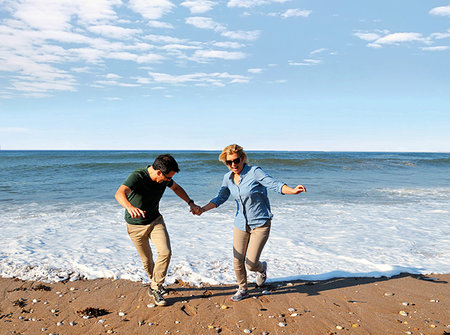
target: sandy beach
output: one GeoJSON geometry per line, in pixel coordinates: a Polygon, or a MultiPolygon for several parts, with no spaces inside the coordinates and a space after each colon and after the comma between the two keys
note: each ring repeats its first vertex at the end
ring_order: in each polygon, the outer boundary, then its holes
{"type": "Polygon", "coordinates": [[[32,282],[9,278],[0,278],[1,295],[0,314],[0,324],[1,334],[226,334],[444,334],[450,334],[450,293],[449,286],[450,274],[438,275],[421,275],[403,274],[390,278],[336,278],[320,281],[273,282],[263,288],[251,287],[251,297],[235,304],[228,297],[235,291],[234,285],[195,287],[179,282],[169,286],[168,307],[155,307],[151,298],[147,294],[147,287],[141,283],[124,280],[103,279],[53,283],[32,282]]]}

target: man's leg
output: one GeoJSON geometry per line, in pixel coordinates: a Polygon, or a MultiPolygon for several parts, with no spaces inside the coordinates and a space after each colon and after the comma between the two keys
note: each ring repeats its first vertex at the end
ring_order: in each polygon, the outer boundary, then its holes
{"type": "Polygon", "coordinates": [[[238,285],[240,290],[247,290],[247,275],[245,265],[245,256],[247,249],[250,233],[242,231],[234,226],[233,239],[233,263],[238,285]]]}
{"type": "Polygon", "coordinates": [[[144,268],[147,273],[150,280],[153,281],[154,263],[152,257],[152,253],[149,242],[149,235],[152,228],[152,224],[144,225],[133,225],[127,223],[127,231],[141,259],[144,268]]]}
{"type": "Polygon", "coordinates": [[[158,255],[155,264],[153,272],[153,279],[151,283],[151,289],[157,290],[163,285],[167,272],[171,257],[171,248],[169,236],[162,215],[152,223],[153,228],[150,234],[150,238],[155,246],[158,255]]]}

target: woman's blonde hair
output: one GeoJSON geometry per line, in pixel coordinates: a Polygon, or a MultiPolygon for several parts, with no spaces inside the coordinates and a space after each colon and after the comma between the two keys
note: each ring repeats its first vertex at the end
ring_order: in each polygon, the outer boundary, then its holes
{"type": "Polygon", "coordinates": [[[219,156],[219,160],[225,164],[226,159],[227,155],[236,154],[238,154],[241,158],[242,156],[243,161],[248,164],[248,158],[243,148],[235,143],[224,148],[219,156]]]}

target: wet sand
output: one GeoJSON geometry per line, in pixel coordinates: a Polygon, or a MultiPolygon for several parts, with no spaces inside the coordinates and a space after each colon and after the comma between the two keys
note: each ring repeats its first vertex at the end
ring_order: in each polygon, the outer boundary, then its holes
{"type": "Polygon", "coordinates": [[[232,285],[195,287],[179,282],[169,286],[168,306],[162,307],[153,307],[153,301],[147,294],[147,287],[141,283],[124,280],[103,279],[53,283],[43,283],[0,277],[0,334],[191,334],[414,334],[450,334],[450,274],[436,275],[420,275],[402,274],[391,278],[337,278],[320,281],[273,282],[262,288],[250,287],[250,298],[237,302],[228,300],[237,287],[232,285]]]}

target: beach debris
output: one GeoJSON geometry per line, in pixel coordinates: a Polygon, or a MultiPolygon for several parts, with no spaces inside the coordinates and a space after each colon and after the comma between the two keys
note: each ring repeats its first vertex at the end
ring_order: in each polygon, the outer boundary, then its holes
{"type": "Polygon", "coordinates": [[[42,333],[43,332],[47,331],[47,328],[41,328],[42,333]]]}
{"type": "Polygon", "coordinates": [[[59,310],[57,309],[52,309],[49,311],[53,314],[55,314],[59,312],[59,310]]]}
{"type": "Polygon", "coordinates": [[[288,308],[288,311],[290,312],[294,312],[297,310],[294,308],[288,308]]]}
{"type": "Polygon", "coordinates": [[[153,326],[155,324],[153,322],[149,322],[148,325],[149,326],[153,326]]]}
{"type": "Polygon", "coordinates": [[[338,325],[336,327],[337,330],[341,330],[344,328],[342,326],[338,325]]]}
{"type": "Polygon", "coordinates": [[[39,302],[39,300],[35,299],[33,299],[32,302],[34,304],[39,302]]]}
{"type": "Polygon", "coordinates": [[[89,307],[84,309],[76,312],[84,318],[96,317],[106,315],[111,313],[105,309],[89,307]]]}
{"type": "Polygon", "coordinates": [[[79,290],[77,288],[73,287],[71,287],[70,290],[71,291],[79,290]]]}
{"type": "Polygon", "coordinates": [[[354,328],[358,328],[359,326],[359,324],[352,324],[353,329],[354,328]]]}
{"type": "Polygon", "coordinates": [[[153,308],[157,306],[153,303],[150,303],[146,306],[149,308],[153,308]]]}
{"type": "Polygon", "coordinates": [[[404,332],[409,335],[412,335],[412,333],[413,332],[409,331],[404,332]]]}
{"type": "Polygon", "coordinates": [[[251,333],[251,330],[247,328],[245,330],[244,328],[244,333],[249,334],[251,333]]]}
{"type": "Polygon", "coordinates": [[[408,316],[408,313],[402,310],[402,311],[399,312],[400,315],[404,316],[408,316]]]}
{"type": "Polygon", "coordinates": [[[383,296],[393,296],[396,294],[391,292],[387,292],[383,294],[385,295],[383,296]]]}
{"type": "Polygon", "coordinates": [[[298,316],[298,313],[293,313],[289,316],[294,317],[298,316]]]}
{"type": "Polygon", "coordinates": [[[265,331],[261,334],[264,335],[268,335],[271,334],[267,331],[265,331]]]}
{"type": "Polygon", "coordinates": [[[285,327],[287,324],[284,322],[279,322],[278,326],[279,324],[279,327],[285,327]]]}
{"type": "Polygon", "coordinates": [[[231,307],[224,305],[220,306],[220,308],[224,310],[226,309],[229,309],[231,307]]]}
{"type": "Polygon", "coordinates": [[[142,326],[145,325],[145,320],[140,320],[142,321],[138,321],[138,326],[142,326]]]}
{"type": "Polygon", "coordinates": [[[19,298],[21,299],[18,299],[14,301],[13,302],[13,306],[17,306],[21,308],[25,307],[27,305],[25,301],[27,300],[23,298],[19,298]]]}
{"type": "Polygon", "coordinates": [[[433,299],[429,301],[432,303],[437,303],[440,301],[437,299],[433,299]]]}
{"type": "Polygon", "coordinates": [[[71,326],[75,326],[77,323],[73,321],[72,321],[68,324],[71,326]]]}
{"type": "Polygon", "coordinates": [[[120,317],[127,315],[123,312],[121,311],[117,313],[119,314],[117,315],[122,316],[120,317]]]}
{"type": "Polygon", "coordinates": [[[294,284],[290,282],[286,284],[288,285],[286,286],[293,286],[294,284]]]}
{"type": "Polygon", "coordinates": [[[63,322],[57,322],[56,325],[58,326],[62,326],[63,324],[63,322]]]}
{"type": "Polygon", "coordinates": [[[41,284],[37,284],[39,285],[34,286],[32,289],[36,291],[51,291],[51,287],[41,284]]]}
{"type": "Polygon", "coordinates": [[[407,306],[410,304],[407,302],[403,302],[402,304],[403,306],[407,306]]]}

